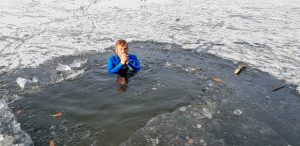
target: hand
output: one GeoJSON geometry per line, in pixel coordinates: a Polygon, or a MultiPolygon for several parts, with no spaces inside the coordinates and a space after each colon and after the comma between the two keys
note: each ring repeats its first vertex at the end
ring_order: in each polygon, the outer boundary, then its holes
{"type": "Polygon", "coordinates": [[[122,54],[120,58],[121,58],[121,64],[124,65],[128,62],[128,55],[126,54],[122,54]]]}

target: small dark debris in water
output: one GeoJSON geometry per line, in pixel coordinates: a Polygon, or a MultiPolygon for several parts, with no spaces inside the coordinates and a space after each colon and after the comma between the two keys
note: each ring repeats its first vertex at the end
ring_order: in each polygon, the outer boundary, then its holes
{"type": "Polygon", "coordinates": [[[55,112],[53,115],[54,118],[61,117],[62,116],[62,112],[55,112]]]}
{"type": "Polygon", "coordinates": [[[242,70],[244,70],[247,66],[243,64],[242,65],[238,65],[240,66],[234,70],[234,73],[238,75],[240,74],[242,70]]]}
{"type": "Polygon", "coordinates": [[[272,90],[272,92],[274,92],[283,88],[287,85],[285,84],[282,85],[277,87],[272,90]]]}
{"type": "Polygon", "coordinates": [[[177,18],[176,21],[177,21],[181,20],[177,18]]]}
{"type": "Polygon", "coordinates": [[[17,109],[16,111],[16,115],[20,115],[24,113],[24,110],[22,109],[17,109]]]}

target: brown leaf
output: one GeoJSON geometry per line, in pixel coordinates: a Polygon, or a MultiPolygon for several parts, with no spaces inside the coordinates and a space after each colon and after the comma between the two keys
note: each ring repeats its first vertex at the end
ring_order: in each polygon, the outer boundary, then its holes
{"type": "Polygon", "coordinates": [[[247,66],[244,64],[240,64],[242,65],[238,65],[240,66],[234,70],[234,73],[238,75],[239,75],[241,71],[245,69],[247,66]]]}
{"type": "Polygon", "coordinates": [[[53,115],[53,117],[61,117],[62,116],[62,112],[55,112],[53,115]]]}
{"type": "Polygon", "coordinates": [[[189,144],[191,144],[195,141],[192,139],[188,139],[187,142],[189,144]]]}
{"type": "Polygon", "coordinates": [[[17,110],[16,111],[16,115],[21,115],[24,111],[25,110],[19,109],[17,110]]]}
{"type": "Polygon", "coordinates": [[[213,82],[218,83],[223,83],[224,82],[221,78],[215,77],[212,78],[213,82]]]}

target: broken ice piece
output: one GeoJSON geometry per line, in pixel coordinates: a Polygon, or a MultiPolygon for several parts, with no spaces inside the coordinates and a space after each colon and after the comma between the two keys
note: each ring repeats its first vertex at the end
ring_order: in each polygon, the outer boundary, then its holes
{"type": "Polygon", "coordinates": [[[212,115],[207,108],[203,108],[203,112],[204,116],[208,118],[209,119],[213,118],[212,117],[212,115]]]}
{"type": "Polygon", "coordinates": [[[157,145],[159,143],[159,139],[158,138],[152,139],[151,137],[151,141],[153,145],[157,145]]]}
{"type": "Polygon", "coordinates": [[[201,129],[202,125],[201,127],[201,124],[197,124],[197,126],[196,124],[197,128],[201,129]]]}
{"type": "Polygon", "coordinates": [[[67,71],[72,69],[67,65],[64,65],[59,63],[56,69],[58,71],[67,71]]]}
{"type": "Polygon", "coordinates": [[[238,75],[239,75],[242,70],[246,68],[246,65],[242,64],[243,65],[239,65],[239,67],[234,70],[234,73],[238,75]]]}
{"type": "Polygon", "coordinates": [[[21,87],[22,91],[24,89],[25,85],[28,80],[24,78],[20,77],[19,76],[16,80],[17,84],[21,87]]]}
{"type": "Polygon", "coordinates": [[[79,60],[77,59],[73,61],[71,65],[70,63],[70,67],[73,68],[79,68],[80,67],[88,61],[86,60],[79,60]]]}
{"type": "Polygon", "coordinates": [[[240,116],[242,113],[242,111],[238,109],[235,109],[233,112],[234,115],[236,116],[240,116]]]}
{"type": "Polygon", "coordinates": [[[38,82],[38,78],[36,76],[34,77],[30,80],[31,83],[35,83],[38,82]]]}
{"type": "Polygon", "coordinates": [[[186,110],[186,107],[180,107],[179,110],[183,112],[187,111],[186,110]]]}

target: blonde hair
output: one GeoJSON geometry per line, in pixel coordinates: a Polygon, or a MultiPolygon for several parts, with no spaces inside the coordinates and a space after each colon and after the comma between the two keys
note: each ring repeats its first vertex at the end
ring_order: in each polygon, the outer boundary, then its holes
{"type": "Polygon", "coordinates": [[[117,50],[117,46],[120,46],[118,45],[123,46],[127,45],[128,47],[128,44],[125,40],[121,39],[119,40],[115,43],[115,49],[117,52],[116,48],[117,50]]]}

